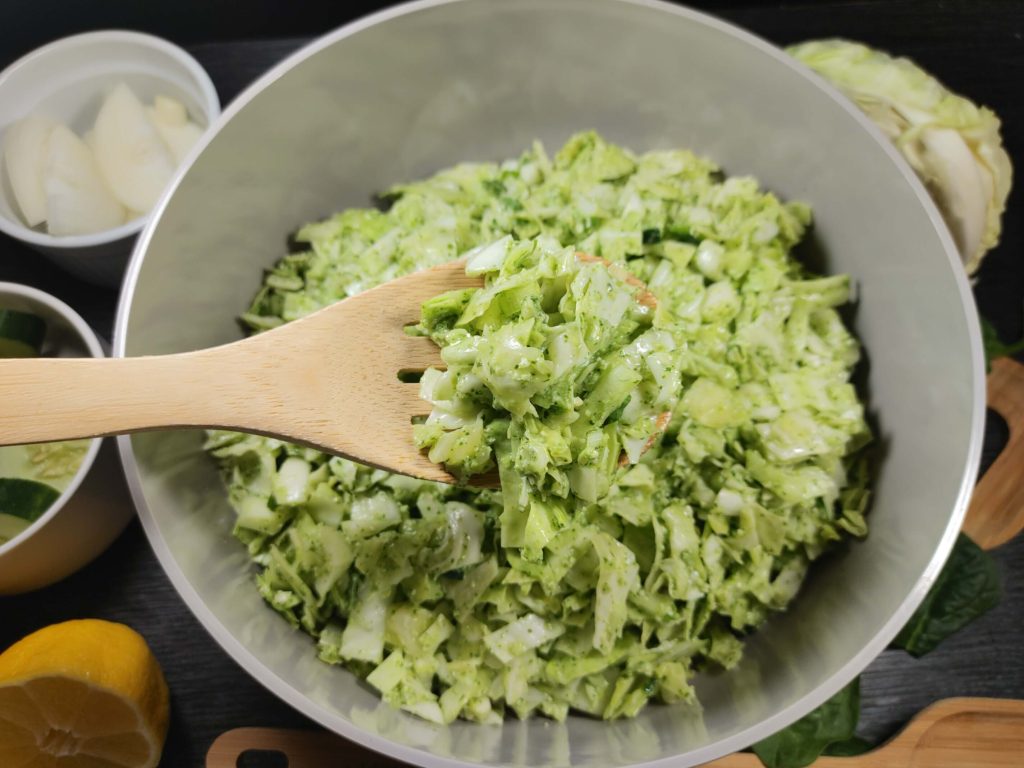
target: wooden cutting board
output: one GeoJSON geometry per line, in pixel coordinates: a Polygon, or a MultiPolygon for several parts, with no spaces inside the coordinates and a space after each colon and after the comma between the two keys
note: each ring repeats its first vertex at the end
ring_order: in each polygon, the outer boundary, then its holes
{"type": "Polygon", "coordinates": [[[987,381],[987,405],[1004,418],[1009,429],[1009,439],[1003,450],[978,483],[973,494],[971,504],[962,529],[983,549],[992,549],[1008,541],[1024,528],[1024,366],[1007,357],[994,360],[987,381]]]}
{"type": "MultiPolygon", "coordinates": [[[[822,757],[813,764],[817,768],[1024,768],[1024,701],[980,698],[950,698],[938,702],[920,712],[900,734],[877,749],[858,757],[822,757]]],[[[1008,443],[976,487],[963,529],[981,548],[992,549],[1014,537],[1024,526],[1024,481],[1021,476],[1024,465],[1024,366],[1006,358],[994,361],[987,382],[988,405],[1005,419],[1010,431],[1008,443]]],[[[364,749],[329,732],[265,728],[240,728],[224,733],[210,746],[205,768],[249,768],[238,761],[246,753],[272,753],[276,759],[257,768],[382,768],[394,768],[398,762],[364,749]]],[[[709,768],[762,768],[759,759],[751,753],[738,753],[707,764],[709,768]]]]}
{"type": "MultiPolygon", "coordinates": [[[[953,698],[939,701],[918,714],[902,732],[881,747],[856,757],[821,757],[814,764],[814,768],[1020,768],[1024,763],[1024,701],[980,698],[953,698]]],[[[399,764],[391,759],[366,751],[330,732],[261,728],[240,728],[222,734],[211,747],[207,755],[206,768],[246,768],[244,762],[248,757],[251,766],[261,756],[268,759],[260,764],[280,768],[393,768],[399,764]]],[[[737,753],[706,764],[708,768],[761,768],[761,761],[752,753],[737,753]]]]}

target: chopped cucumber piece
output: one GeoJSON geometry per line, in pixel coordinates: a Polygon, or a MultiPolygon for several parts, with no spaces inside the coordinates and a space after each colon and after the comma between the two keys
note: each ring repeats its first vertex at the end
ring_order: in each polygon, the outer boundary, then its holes
{"type": "Polygon", "coordinates": [[[15,310],[5,309],[0,309],[0,358],[18,358],[35,357],[39,355],[46,332],[46,323],[36,315],[15,310]]]}
{"type": "Polygon", "coordinates": [[[0,513],[14,516],[29,522],[35,521],[59,498],[60,492],[48,485],[39,482],[17,478],[0,478],[0,513]]]}
{"type": "Polygon", "coordinates": [[[0,545],[4,544],[18,535],[26,529],[31,523],[22,518],[7,514],[0,513],[0,545]]]}
{"type": "Polygon", "coordinates": [[[65,487],[80,467],[91,442],[89,439],[49,443],[44,443],[22,446],[32,469],[32,476],[40,480],[52,481],[55,486],[65,487]]]}

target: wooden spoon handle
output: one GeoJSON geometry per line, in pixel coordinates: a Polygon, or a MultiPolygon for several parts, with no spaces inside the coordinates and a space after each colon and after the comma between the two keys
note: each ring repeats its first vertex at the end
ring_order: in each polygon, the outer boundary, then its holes
{"type": "Polygon", "coordinates": [[[168,427],[217,426],[242,426],[257,417],[266,400],[268,375],[261,375],[261,365],[244,345],[236,344],[198,352],[158,357],[85,359],[0,359],[0,444],[7,445],[108,435],[168,427]],[[260,379],[261,386],[254,386],[254,379],[260,379]]]}
{"type": "Polygon", "coordinates": [[[1024,527],[1024,482],[1021,477],[1024,466],[1024,366],[1007,357],[993,361],[988,380],[988,405],[1006,419],[1009,430],[1009,439],[1004,449],[976,486],[962,530],[984,549],[992,549],[1010,540],[1024,527]]]}

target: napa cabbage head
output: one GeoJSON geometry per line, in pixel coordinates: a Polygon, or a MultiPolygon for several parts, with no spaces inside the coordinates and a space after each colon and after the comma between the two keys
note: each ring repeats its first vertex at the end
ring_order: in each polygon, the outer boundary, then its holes
{"type": "Polygon", "coordinates": [[[941,211],[957,245],[968,273],[976,272],[985,254],[999,242],[1002,215],[1011,186],[1012,166],[1001,140],[999,119],[991,110],[955,93],[907,58],[897,58],[846,39],[802,42],[787,49],[790,54],[829,80],[860,107],[896,145],[926,186],[941,211]]]}

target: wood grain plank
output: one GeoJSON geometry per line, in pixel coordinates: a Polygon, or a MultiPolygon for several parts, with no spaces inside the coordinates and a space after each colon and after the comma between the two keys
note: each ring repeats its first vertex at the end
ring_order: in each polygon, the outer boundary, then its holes
{"type": "MultiPolygon", "coordinates": [[[[918,714],[899,735],[877,749],[856,757],[820,757],[814,764],[815,768],[984,768],[1006,768],[1019,765],[1024,751],[1024,700],[981,698],[956,698],[939,701],[918,714]]],[[[242,754],[255,751],[275,754],[283,759],[288,768],[342,768],[356,763],[367,766],[386,765],[379,756],[366,759],[359,748],[328,732],[262,728],[243,728],[228,732],[217,738],[207,755],[205,768],[236,768],[242,754]]],[[[706,768],[760,768],[762,764],[753,753],[735,753],[706,764],[706,768]]]]}
{"type": "Polygon", "coordinates": [[[1006,420],[1009,430],[1009,438],[1002,452],[977,484],[963,529],[982,548],[991,549],[1002,545],[1018,534],[1024,526],[1024,409],[1024,365],[1006,358],[993,361],[988,380],[988,405],[1006,420]]]}

